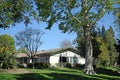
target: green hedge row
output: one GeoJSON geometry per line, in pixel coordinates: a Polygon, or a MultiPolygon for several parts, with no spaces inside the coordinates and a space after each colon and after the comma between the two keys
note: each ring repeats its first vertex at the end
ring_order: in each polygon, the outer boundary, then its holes
{"type": "Polygon", "coordinates": [[[52,65],[49,63],[28,63],[27,66],[29,68],[33,68],[34,65],[34,68],[39,69],[44,68],[48,68],[52,65]]]}

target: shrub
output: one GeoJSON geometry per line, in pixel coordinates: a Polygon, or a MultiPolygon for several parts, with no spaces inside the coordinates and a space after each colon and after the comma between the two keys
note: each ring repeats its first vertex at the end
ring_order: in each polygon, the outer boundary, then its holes
{"type": "Polygon", "coordinates": [[[21,63],[17,63],[17,67],[22,68],[26,68],[27,66],[27,64],[25,63],[19,64],[21,63]]]}
{"type": "Polygon", "coordinates": [[[47,64],[48,69],[51,65],[50,63],[47,63],[47,64]]]}
{"type": "Polygon", "coordinates": [[[33,63],[28,63],[27,66],[29,68],[33,68],[33,63]]]}
{"type": "Polygon", "coordinates": [[[84,65],[82,64],[75,64],[74,67],[77,68],[84,68],[84,65]]]}
{"type": "Polygon", "coordinates": [[[63,67],[63,64],[61,63],[56,63],[55,65],[58,67],[63,67]]]}
{"type": "Polygon", "coordinates": [[[65,67],[70,68],[73,66],[69,63],[67,63],[66,62],[65,67]]]}
{"type": "Polygon", "coordinates": [[[49,63],[39,63],[37,64],[38,68],[48,68],[52,65],[49,63]]]}
{"type": "MultiPolygon", "coordinates": [[[[39,63],[34,63],[34,68],[40,69],[44,68],[48,68],[52,65],[49,63],[45,63],[41,62],[39,63]]],[[[28,66],[28,68],[33,68],[33,63],[30,63],[26,66],[28,66]]]]}
{"type": "Polygon", "coordinates": [[[1,53],[0,56],[1,60],[0,67],[3,69],[10,69],[15,68],[17,64],[16,63],[16,59],[15,61],[14,54],[13,53],[5,52],[6,53],[1,53]]]}
{"type": "Polygon", "coordinates": [[[17,67],[19,68],[23,68],[25,67],[21,64],[17,64],[17,67]]]}

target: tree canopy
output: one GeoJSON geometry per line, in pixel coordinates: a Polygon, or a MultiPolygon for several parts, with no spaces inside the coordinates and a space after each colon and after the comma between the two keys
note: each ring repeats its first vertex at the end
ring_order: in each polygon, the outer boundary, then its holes
{"type": "Polygon", "coordinates": [[[15,25],[15,23],[25,22],[23,23],[28,24],[30,21],[30,19],[35,18],[33,19],[38,18],[36,16],[36,12],[34,11],[33,0],[0,0],[0,28],[6,28],[10,26],[11,25],[15,25]]]}
{"type": "MultiPolygon", "coordinates": [[[[104,0],[106,1],[94,0],[91,1],[87,0],[64,0],[66,1],[60,0],[26,0],[1,0],[0,3],[0,15],[3,15],[1,16],[0,17],[0,27],[3,28],[9,27],[10,25],[14,25],[16,23],[24,22],[26,24],[30,22],[31,18],[38,20],[40,20],[48,22],[48,27],[46,28],[50,28],[54,22],[60,21],[57,23],[60,23],[61,27],[58,27],[61,29],[65,31],[68,30],[73,30],[70,26],[70,25],[72,26],[74,25],[79,26],[79,24],[81,24],[83,25],[89,22],[89,23],[91,22],[93,23],[90,23],[94,25],[96,21],[97,21],[103,16],[106,11],[109,12],[111,9],[113,4],[119,4],[119,0],[104,0]],[[87,15],[85,14],[89,14],[88,19],[89,20],[84,20],[83,18],[87,15]],[[78,18],[78,16],[81,16],[81,18],[78,18]],[[65,24],[67,22],[70,24],[65,24]],[[66,27],[69,26],[68,28],[66,27]],[[99,12],[99,16],[98,14],[99,12]],[[64,24],[64,28],[63,26],[64,24]],[[84,3],[86,4],[83,4],[84,3]],[[65,17],[66,16],[68,17],[65,17]]],[[[116,16],[117,15],[118,15],[119,8],[114,8],[116,16]]]]}

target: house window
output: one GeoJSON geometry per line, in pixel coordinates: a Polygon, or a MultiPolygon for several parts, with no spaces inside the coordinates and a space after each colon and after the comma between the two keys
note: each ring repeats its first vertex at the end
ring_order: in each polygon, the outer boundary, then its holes
{"type": "Polygon", "coordinates": [[[73,58],[73,62],[74,64],[78,63],[78,57],[74,56],[73,58]]]}
{"type": "Polygon", "coordinates": [[[24,62],[27,63],[27,58],[24,58],[24,62]]]}
{"type": "Polygon", "coordinates": [[[23,58],[23,62],[26,63],[27,63],[27,58],[23,58]]]}
{"type": "Polygon", "coordinates": [[[58,62],[67,62],[67,57],[60,57],[60,61],[58,62]]]}

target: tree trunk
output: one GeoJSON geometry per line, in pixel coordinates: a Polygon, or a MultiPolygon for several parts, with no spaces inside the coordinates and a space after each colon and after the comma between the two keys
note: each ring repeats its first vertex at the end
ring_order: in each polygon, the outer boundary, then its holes
{"type": "Polygon", "coordinates": [[[91,28],[87,26],[87,27],[84,28],[84,32],[85,42],[85,61],[86,59],[84,71],[85,73],[90,75],[95,74],[96,74],[93,68],[93,48],[91,40],[90,30],[91,28]]]}
{"type": "Polygon", "coordinates": [[[32,68],[34,69],[35,68],[34,63],[34,58],[32,57],[30,57],[30,63],[32,63],[32,68]]]}
{"type": "Polygon", "coordinates": [[[34,60],[33,56],[32,59],[32,68],[35,69],[34,60]]]}

